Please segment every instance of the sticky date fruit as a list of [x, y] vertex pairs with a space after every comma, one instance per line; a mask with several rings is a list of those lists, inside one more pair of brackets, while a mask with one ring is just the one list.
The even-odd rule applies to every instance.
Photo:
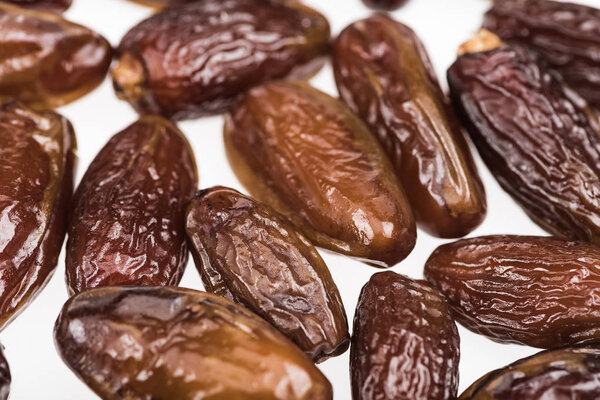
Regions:
[[199, 193], [187, 209], [186, 230], [192, 244], [192, 253], [207, 290], [249, 308], [277, 328], [300, 347], [312, 360], [319, 361], [343, 353], [349, 346], [348, 324], [342, 301], [337, 288], [324, 262], [310, 242], [302, 235], [282, 216], [270, 207], [254, 200], [232, 189], [217, 186]]
[[370, 8], [377, 10], [392, 11], [397, 9], [404, 5], [408, 0], [362, 0], [365, 5]]
[[419, 226], [432, 235], [443, 237], [462, 237], [481, 224], [486, 212], [485, 193], [461, 128], [441, 89], [425, 48], [414, 32], [408, 27], [395, 21], [383, 14], [377, 14], [369, 18], [350, 25], [337, 38], [334, 48], [333, 63], [336, 81], [341, 97], [370, 127], [372, 132], [377, 134], [382, 145], [393, 162], [397, 176], [401, 179]]
[[113, 72], [114, 85], [120, 97], [130, 102], [138, 112], [162, 114], [175, 119], [185, 119], [224, 112], [232, 107], [239, 95], [251, 87], [266, 81], [282, 78], [303, 78], [311, 75], [321, 68], [329, 49], [330, 28], [326, 19], [315, 11], [295, 1], [257, 0], [205, 0], [167, 8], [132, 28], [123, 39], [119, 47], [119, 61]]
[[448, 400], [456, 398], [458, 381], [459, 339], [457, 328], [451, 316], [448, 305], [441, 295], [425, 281], [416, 281], [393, 272], [388, 271], [373, 275], [361, 292], [355, 314], [351, 353], [352, 399], [357, 400]]
[[414, 246], [416, 238], [415, 223], [405, 195], [381, 146], [362, 121], [341, 102], [303, 83], [297, 82], [277, 82], [258, 87], [248, 92], [225, 122], [225, 145], [230, 164], [241, 182], [254, 197], [270, 205], [283, 214], [311, 241], [321, 247], [363, 259], [380, 266], [391, 266], [405, 258]]
[[487, 236], [462, 240], [438, 247], [429, 258], [425, 266], [425, 277], [445, 295], [458, 322], [474, 332], [485, 335], [496, 341], [516, 343], [543, 348], [551, 348], [580, 342], [600, 339], [600, 313], [596, 293], [600, 291], [600, 248], [588, 243], [567, 241], [555, 237], [509, 236]]
[[245, 309], [218, 296], [186, 289], [162, 287], [129, 287], [125, 288], [98, 288], [76, 295], [65, 304], [55, 326], [55, 341], [60, 355], [73, 372], [104, 400], [140, 399], [249, 400], [332, 400], [332, 386], [304, 353], [268, 323]]
[[10, 370], [1, 345], [0, 346], [0, 400], [7, 400], [9, 396], [10, 391], [11, 379], [12, 381]]
[[[498, 44], [499, 40], [491, 34], [487, 33], [462, 47], [464, 53], [450, 68], [448, 75], [453, 101], [484, 161], [500, 184], [538, 225], [557, 236], [600, 243], [600, 143], [600, 139], [585, 109], [580, 107], [565, 91], [565, 87], [560, 79], [522, 49]], [[478, 39], [491, 44], [492, 50], [469, 53], [471, 48], [485, 50], [486, 46], [479, 46]]]
[[1, 1], [12, 3], [21, 7], [30, 8], [34, 8], [43, 9], [55, 12], [62, 12], [69, 8], [73, 0], [3, 0]]

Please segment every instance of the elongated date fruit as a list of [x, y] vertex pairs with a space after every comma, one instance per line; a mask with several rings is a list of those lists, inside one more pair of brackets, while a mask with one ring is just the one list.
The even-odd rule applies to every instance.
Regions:
[[416, 281], [393, 272], [387, 271], [373, 275], [361, 292], [355, 314], [351, 353], [352, 399], [357, 400], [448, 400], [456, 398], [458, 385], [459, 337], [456, 325], [450, 315], [448, 304], [438, 292], [425, 281]]
[[283, 78], [306, 78], [322, 67], [329, 50], [330, 28], [326, 19], [320, 14], [296, 1], [260, 0], [205, 0], [167, 8], [132, 28], [123, 39], [119, 47], [119, 61], [113, 72], [114, 85], [119, 97], [130, 102], [138, 112], [162, 114], [175, 119], [184, 119], [220, 113], [229, 110], [244, 91], [263, 82]]
[[529, 400], [562, 399], [592, 400], [600, 397], [600, 347], [593, 345], [580, 345], [558, 349], [544, 351], [532, 356], [519, 360], [501, 369], [493, 371], [479, 380], [470, 387], [460, 396], [458, 400], [508, 400], [525, 399]]
[[197, 173], [193, 153], [186, 139], [173, 123], [159, 116], [145, 116], [112, 138], [93, 160], [78, 187], [74, 196], [68, 233], [66, 264], [67, 285], [71, 295], [97, 286], [126, 285], [177, 285], [182, 277], [188, 258], [185, 230], [185, 209], [192, 198], [197, 185]]
[[462, 240], [437, 247], [425, 265], [425, 277], [445, 295], [458, 322], [474, 332], [485, 335], [496, 341], [516, 343], [543, 348], [547, 348], [600, 339], [600, 313], [596, 294], [600, 289], [600, 248], [588, 243], [564, 241], [555, 237], [508, 236], [487, 236]]
[[[463, 46], [464, 53], [450, 68], [448, 75], [453, 101], [484, 161], [500, 184], [539, 226], [557, 236], [600, 243], [600, 142], [600, 138], [594, 128], [586, 110], [571, 99], [561, 81], [522, 49], [499, 44], [498, 38], [488, 32], [482, 32], [479, 37]], [[491, 50], [469, 53], [470, 49], [484, 50], [489, 46]]]
[[219, 296], [186, 289], [165, 287], [129, 287], [125, 288], [98, 288], [76, 295], [65, 304], [55, 326], [55, 341], [60, 355], [73, 372], [104, 400], [140, 399], [249, 400], [332, 400], [332, 386], [304, 353], [268, 323], [245, 309]]
[[408, 27], [382, 14], [377, 14], [369, 18], [350, 25], [338, 36], [334, 48], [333, 63], [336, 81], [341, 97], [370, 127], [372, 132], [377, 133], [379, 140], [394, 164], [395, 170], [405, 189], [419, 227], [433, 235], [443, 237], [462, 237], [481, 224], [486, 212], [485, 193], [459, 123], [449, 108], [448, 103], [440, 87], [426, 50], [414, 32]]
[[5, 3], [0, 3], [0, 47], [2, 51], [0, 62], [0, 94], [13, 97], [36, 109], [54, 108], [75, 100], [91, 91], [103, 81], [111, 62], [112, 52], [110, 44], [100, 35], [80, 25], [74, 24], [51, 12], [36, 10], [29, 10]]
[[10, 371], [8, 363], [1, 348], [2, 347], [0, 344], [0, 400], [7, 400], [9, 396], [10, 390], [11, 380], [12, 380]]
[[399, 8], [405, 4], [408, 0], [363, 0], [363, 3], [368, 7], [376, 10], [391, 11], [395, 10]]
[[62, 12], [69, 8], [73, 0], [4, 0], [2, 1], [12, 3], [21, 7], [30, 8], [34, 8], [47, 10], [55, 12]]
[[341, 102], [301, 82], [277, 82], [253, 89], [244, 96], [239, 105], [225, 120], [225, 145], [230, 164], [241, 182], [254, 197], [270, 205], [284, 215], [315, 244], [324, 248], [363, 259], [378, 266], [392, 266], [406, 257], [414, 246], [416, 238], [415, 222], [405, 195], [381, 146], [362, 121]]
[[215, 187], [199, 193], [188, 208], [186, 219], [186, 230], [192, 244], [192, 253], [207, 291], [224, 297], [248, 308], [272, 324], [294, 342], [315, 361], [322, 361], [329, 357], [341, 354], [349, 347], [348, 324], [343, 304], [338, 290], [324, 262], [312, 244], [275, 210], [232, 189], [221, 187]]

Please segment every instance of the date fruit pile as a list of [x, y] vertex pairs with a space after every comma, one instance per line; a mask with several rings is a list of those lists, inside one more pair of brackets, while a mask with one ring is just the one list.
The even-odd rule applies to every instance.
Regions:
[[[600, 399], [600, 38], [600, 9], [549, 0], [496, 0], [482, 19], [482, 29], [459, 48], [457, 58], [448, 71], [449, 95], [444, 92], [423, 43], [410, 27], [381, 11], [349, 25], [333, 39], [327, 17], [297, 0], [143, 0], [155, 13], [129, 30], [115, 49], [104, 37], [61, 16], [71, 0], [0, 0], [0, 329], [6, 329], [46, 286], [56, 268], [64, 238], [68, 299], [53, 328], [56, 348], [66, 365], [103, 400], [332, 400], [335, 389], [315, 364], [349, 351], [352, 400], [582, 400]], [[77, 144], [73, 125], [53, 110], [94, 90], [109, 74], [117, 96], [139, 112], [139, 120], [114, 135], [102, 148], [74, 189]], [[391, 271], [374, 273], [361, 290], [351, 329], [339, 289], [316, 247], [358, 259], [370, 267], [391, 268], [404, 260], [416, 245], [418, 230], [439, 238], [459, 240], [433, 248], [419, 281]], [[248, 194], [221, 186], [199, 189], [195, 154], [176, 122], [224, 113], [223, 141], [231, 169]], [[457, 324], [495, 341], [536, 347], [545, 350], [485, 375], [458, 396], [460, 341]], [[486, 193], [471, 152], [473, 147], [501, 186], [549, 236], [494, 235], [464, 238], [483, 222], [487, 211]], [[307, 80], [331, 61], [339, 99], [311, 87]], [[191, 252], [206, 291], [178, 288]], [[11, 372], [0, 350], [0, 400], [9, 397]], [[407, 2], [363, 0], [372, 9], [392, 11]]]

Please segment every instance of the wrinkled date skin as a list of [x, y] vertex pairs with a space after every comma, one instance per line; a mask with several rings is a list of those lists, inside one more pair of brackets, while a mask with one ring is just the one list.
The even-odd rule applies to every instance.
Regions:
[[294, 1], [260, 0], [205, 0], [168, 8], [137, 25], [126, 34], [119, 47], [119, 62], [113, 71], [115, 89], [120, 97], [130, 102], [138, 112], [162, 114], [175, 119], [185, 119], [220, 113], [229, 110], [244, 91], [263, 82], [281, 78], [305, 78], [315, 73], [323, 65], [329, 50], [330, 29], [327, 20], [317, 12]]
[[197, 184], [197, 174], [193, 153], [183, 134], [169, 120], [156, 116], [145, 116], [112, 138], [91, 163], [74, 196], [68, 233], [66, 264], [67, 284], [71, 295], [94, 287], [116, 285], [177, 285], [182, 277], [188, 258], [185, 230], [185, 210], [195, 191]]
[[315, 361], [321, 361], [344, 352], [349, 346], [348, 324], [342, 301], [337, 288], [324, 262], [312, 244], [275, 210], [232, 189], [216, 187], [199, 193], [187, 209], [186, 230], [192, 244], [192, 253], [207, 290], [247, 307], [272, 324], [294, 342]]
[[578, 4], [541, 0], [497, 0], [492, 8], [485, 16], [484, 27], [495, 33], [507, 42], [524, 46], [542, 57], [550, 65], [558, 70], [571, 87], [595, 107], [600, 107], [600, 60], [597, 55], [600, 51], [600, 10]]
[[62, 12], [69, 8], [73, 0], [4, 0], [2, 1], [12, 3], [21, 7], [30, 8], [35, 8], [47, 10], [55, 12]]
[[566, 400], [570, 399], [583, 400], [594, 400], [600, 398], [600, 348], [591, 344], [540, 352], [534, 356], [522, 359], [501, 369], [489, 373], [470, 387], [460, 396], [458, 400], [541, 400], [545, 399]]
[[389, 271], [373, 275], [361, 292], [355, 315], [351, 352], [352, 395], [354, 400], [448, 400], [456, 398], [458, 383], [459, 337], [456, 325], [451, 317], [448, 305], [441, 295], [425, 281], [417, 281]]
[[485, 335], [499, 342], [517, 343], [542, 348], [547, 348], [600, 339], [600, 299], [600, 248], [584, 242], [572, 242], [546, 237], [518, 236], [486, 236], [462, 240], [441, 246], [434, 251], [425, 265], [425, 277], [447, 297], [457, 321], [474, 332]]
[[341, 102], [301, 82], [277, 82], [253, 89], [244, 96], [236, 110], [225, 119], [225, 145], [230, 164], [241, 182], [254, 197], [268, 204], [286, 216], [305, 235], [318, 246], [362, 259], [378, 266], [392, 266], [406, 257], [414, 247], [416, 236], [414, 219], [404, 193], [382, 148], [363, 122]]
[[240, 306], [215, 295], [186, 289], [161, 287], [130, 287], [126, 288], [98, 288], [75, 296], [66, 303], [55, 325], [55, 341], [60, 355], [73, 372], [104, 400], [168, 399], [207, 400], [332, 400], [332, 386], [305, 354], [268, 323]]
[[594, 129], [586, 110], [578, 106], [565, 92], [561, 81], [522, 50], [506, 46], [501, 46], [486, 52], [467, 53], [459, 57], [449, 71], [448, 75], [453, 101], [484, 161], [501, 185], [538, 225], [556, 236], [600, 243], [600, 142], [600, 138]]
[[80, 25], [74, 24], [51, 12], [36, 10], [28, 10], [5, 3], [0, 3], [0, 46], [2, 53], [0, 60], [0, 94], [13, 97], [36, 109], [54, 108], [75, 100], [91, 91], [103, 81], [111, 62], [112, 52], [110, 44], [100, 35]]
[[0, 345], [0, 400], [7, 400], [9, 396], [10, 390], [11, 380], [12, 380], [10, 371], [9, 366]]
[[66, 231], [67, 215], [73, 189], [73, 178], [76, 159], [75, 152], [76, 144], [72, 126], [65, 118], [52, 112], [35, 112], [16, 102], [5, 102], [0, 105], [0, 217], [0, 315], [0, 330], [4, 327], [37, 296], [49, 280], [56, 266]]
[[404, 5], [408, 0], [362, 0], [365, 5], [371, 9], [387, 11], [392, 11], [397, 9]]
[[339, 36], [334, 47], [334, 69], [337, 85], [342, 99], [369, 124], [372, 132], [377, 133], [381, 143], [393, 162], [396, 172], [404, 187], [419, 226], [430, 234], [441, 237], [460, 237], [466, 235], [481, 223], [486, 213], [485, 193], [459, 123], [449, 107], [438, 81], [424, 46], [410, 28], [391, 19], [382, 13], [348, 26]]

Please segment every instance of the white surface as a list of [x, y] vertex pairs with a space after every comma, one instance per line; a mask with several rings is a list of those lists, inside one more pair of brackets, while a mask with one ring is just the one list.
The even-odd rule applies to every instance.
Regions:
[[[56, 273], [46, 289], [1, 335], [13, 376], [11, 400], [84, 400], [97, 398], [61, 361], [55, 350], [52, 331], [55, 320], [67, 296], [64, 280], [64, 251]], [[480, 27], [483, 13], [489, 6], [488, 0], [411, 0], [405, 7], [394, 13], [395, 17], [414, 28], [427, 47], [443, 85], [446, 85], [445, 72], [454, 59], [457, 47]], [[108, 81], [91, 94], [59, 111], [71, 120], [75, 128], [79, 146], [79, 167], [77, 171], [77, 181], [81, 178], [91, 160], [111, 136], [135, 121], [136, 115], [127, 104], [117, 100]], [[193, 146], [199, 168], [201, 188], [223, 185], [243, 190], [231, 171], [224, 155], [221, 130], [222, 118], [214, 117], [179, 124]], [[105, 35], [113, 45], [117, 45], [123, 34], [132, 26], [151, 13], [151, 9], [123, 0], [74, 0], [74, 5], [65, 15], [70, 19], [88, 26]], [[461, 338], [460, 392], [486, 372], [528, 355], [535, 353], [535, 349], [522, 346], [498, 344], [459, 327]], [[487, 190], [488, 212], [486, 220], [471, 236], [500, 233], [529, 234], [544, 234], [500, 188], [483, 164], [477, 159], [479, 170]], [[351, 323], [360, 289], [377, 269], [344, 257], [322, 252], [340, 290]], [[368, 16], [370, 12], [359, 0], [305, 0], [305, 2], [323, 12], [330, 20], [334, 34], [353, 21]], [[420, 231], [416, 247], [409, 257], [392, 270], [415, 278], [422, 278], [423, 265], [430, 253], [443, 242]], [[335, 400], [350, 400], [349, 351], [320, 365], [334, 386]], [[337, 95], [331, 71], [328, 66], [312, 81], [315, 86], [333, 95]], [[202, 290], [202, 283], [191, 259], [180, 286]], [[579, 1], [593, 6], [594, 0]]]

